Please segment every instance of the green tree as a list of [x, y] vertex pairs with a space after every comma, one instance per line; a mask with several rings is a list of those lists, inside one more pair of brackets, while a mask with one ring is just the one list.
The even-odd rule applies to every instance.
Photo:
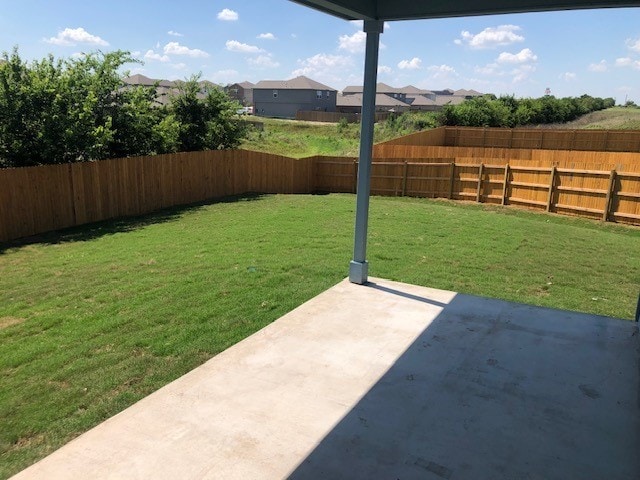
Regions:
[[195, 75], [179, 85], [179, 93], [172, 98], [169, 110], [179, 125], [177, 146], [180, 151], [214, 150], [237, 147], [248, 132], [248, 126], [237, 117], [237, 110], [241, 106], [236, 102], [231, 100], [224, 92], [217, 88], [203, 87], [198, 81], [201, 76]]
[[[15, 48], [11, 55], [3, 54], [4, 62], [0, 62], [0, 161], [6, 166], [23, 166], [102, 159], [118, 154], [135, 154], [148, 151], [145, 145], [134, 145], [127, 138], [132, 136], [132, 129], [140, 131], [145, 122], [126, 121], [132, 106], [139, 110], [133, 117], [137, 121], [150, 111], [151, 98], [142, 96], [140, 92], [123, 89], [122, 79], [119, 70], [124, 64], [134, 61], [127, 52], [93, 53], [70, 59], [57, 61], [51, 56], [28, 65], [22, 61]], [[148, 131], [137, 135], [138, 140], [152, 138], [150, 124]], [[121, 149], [121, 145], [127, 145], [127, 149]]]

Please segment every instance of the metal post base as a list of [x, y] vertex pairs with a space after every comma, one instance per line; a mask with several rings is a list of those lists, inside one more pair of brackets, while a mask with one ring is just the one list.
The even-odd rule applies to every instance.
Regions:
[[349, 269], [349, 280], [353, 283], [362, 285], [367, 283], [368, 279], [368, 261], [361, 262], [351, 261]]

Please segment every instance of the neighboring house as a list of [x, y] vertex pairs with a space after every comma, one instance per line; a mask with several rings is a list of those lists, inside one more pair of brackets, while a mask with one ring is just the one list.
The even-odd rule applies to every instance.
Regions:
[[[376, 93], [375, 112], [404, 112], [410, 109], [410, 105], [396, 98], [391, 97], [388, 94]], [[338, 95], [337, 100], [337, 111], [343, 113], [361, 113], [363, 93], [352, 93], [350, 94], [346, 94]]]
[[[483, 95], [483, 94], [474, 90], [467, 90], [461, 89], [456, 91], [449, 89], [432, 91], [418, 88], [412, 85], [399, 88], [393, 87], [383, 83], [378, 83], [376, 87], [377, 95], [381, 94], [408, 105], [408, 109], [415, 110], [436, 111], [440, 110], [446, 105], [456, 105], [462, 103], [464, 100]], [[358, 95], [362, 95], [363, 87], [359, 86], [348, 86], [342, 91], [343, 96], [338, 105], [341, 111], [360, 111], [355, 104], [361, 105], [362, 101], [357, 102], [348, 100], [348, 96]], [[383, 104], [376, 99], [376, 111], [388, 111], [392, 106]], [[403, 106], [398, 105], [393, 111], [404, 111]], [[386, 106], [386, 110], [382, 108]]]
[[253, 89], [254, 115], [283, 118], [295, 118], [297, 111], [316, 111], [335, 112], [337, 91], [332, 88], [315, 81], [304, 76], [300, 76], [293, 79], [282, 81], [267, 80], [258, 82]]
[[[156, 87], [156, 104], [159, 106], [165, 106], [169, 104], [172, 96], [178, 94], [180, 85], [185, 82], [180, 80], [172, 81], [166, 80], [152, 79], [140, 74], [136, 74], [123, 79], [123, 82], [127, 85], [133, 86]], [[207, 90], [213, 88], [222, 88], [221, 86], [206, 80], [198, 82], [201, 88], [197, 98], [205, 99]]]
[[248, 81], [244, 81], [244, 82], [227, 85], [224, 89], [229, 96], [231, 98], [237, 101], [244, 106], [249, 106], [253, 105], [253, 90], [255, 84]]
[[[383, 94], [406, 103], [407, 94], [401, 89], [396, 88], [380, 82], [376, 86], [376, 94]], [[347, 86], [342, 92], [343, 95], [348, 96], [346, 95], [363, 94], [363, 86]]]

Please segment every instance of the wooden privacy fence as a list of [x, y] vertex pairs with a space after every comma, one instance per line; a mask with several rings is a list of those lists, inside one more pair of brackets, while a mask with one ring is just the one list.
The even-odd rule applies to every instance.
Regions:
[[[376, 160], [372, 167], [371, 194], [378, 195], [411, 196], [437, 198], [446, 198], [504, 205], [518, 205], [558, 213], [584, 216], [604, 220], [611, 220], [640, 225], [640, 173], [549, 167], [504, 163], [460, 163], [452, 158], [434, 158], [417, 162]], [[323, 191], [347, 193], [356, 191], [357, 163], [354, 159], [318, 158], [316, 162], [316, 188]]]
[[447, 146], [452, 147], [492, 147], [514, 149], [575, 150], [582, 151], [623, 152], [640, 152], [640, 131], [634, 130], [572, 130], [562, 129], [498, 128], [456, 127], [442, 127], [431, 130], [421, 132], [385, 142], [379, 145]]
[[[319, 191], [354, 193], [356, 184], [357, 164], [354, 158], [334, 157], [312, 157], [300, 159], [240, 150], [225, 150], [130, 158], [81, 163], [0, 170], [0, 242], [83, 224], [114, 218], [139, 215], [170, 207], [252, 192], [292, 194]], [[518, 205], [549, 211], [640, 225], [640, 172], [587, 163], [563, 164], [544, 164], [541, 160], [453, 156], [376, 159], [372, 171], [371, 194], [425, 197], [438, 197], [507, 205]]]
[[314, 189], [313, 159], [298, 159], [241, 150], [224, 150], [129, 158], [69, 164], [11, 169], [0, 169], [0, 242], [73, 226], [119, 217], [140, 215], [173, 206], [193, 203], [225, 196], [252, 192], [275, 193], [309, 193]]
[[549, 150], [517, 149], [511, 149], [495, 147], [464, 147], [399, 145], [379, 144], [374, 147], [374, 158], [398, 161], [419, 161], [430, 158], [448, 158], [465, 159], [460, 163], [489, 163], [486, 159], [497, 159], [501, 165], [507, 162], [528, 162], [533, 165], [544, 167], [549, 167], [555, 164], [564, 168], [585, 168], [588, 164], [590, 169], [603, 170], [615, 169], [627, 172], [640, 172], [640, 153]]

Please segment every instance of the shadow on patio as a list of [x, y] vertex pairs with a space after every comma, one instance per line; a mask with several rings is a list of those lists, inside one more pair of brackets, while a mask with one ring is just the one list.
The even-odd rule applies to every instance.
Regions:
[[[326, 478], [388, 478], [547, 479], [588, 478], [631, 479], [640, 478], [640, 438], [637, 328], [632, 323], [608, 318], [528, 306], [457, 294], [382, 377], [331, 431], [291, 475], [293, 479]], [[374, 284], [370, 288], [416, 301], [432, 303], [429, 299]]]

